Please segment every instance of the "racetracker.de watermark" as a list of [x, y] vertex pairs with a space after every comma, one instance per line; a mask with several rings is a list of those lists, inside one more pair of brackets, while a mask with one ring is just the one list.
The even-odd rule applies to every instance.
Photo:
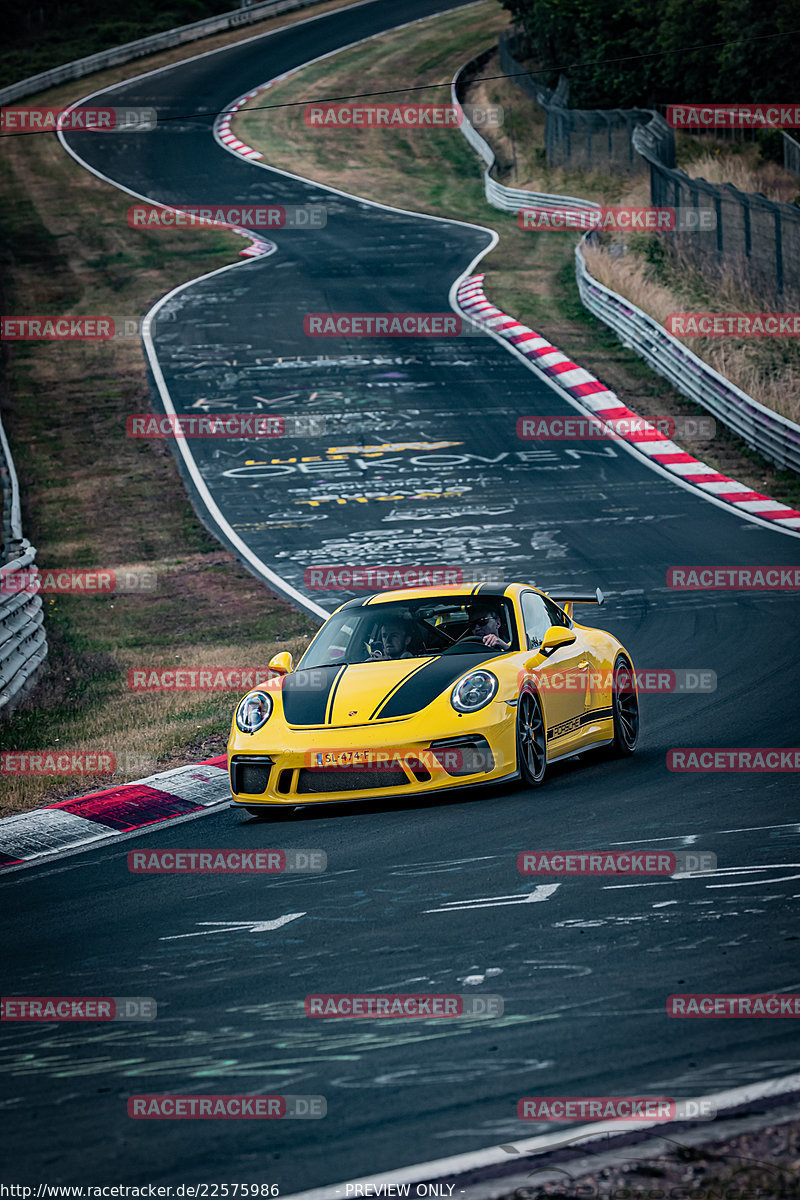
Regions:
[[220, 413], [206, 413], [201, 415], [191, 414], [135, 414], [126, 419], [126, 434], [130, 438], [189, 439], [218, 438], [264, 438], [322, 436], [326, 431], [327, 420], [323, 415], [287, 416], [275, 414], [245, 413], [232, 414]]
[[107, 569], [77, 570], [66, 568], [34, 568], [7, 573], [0, 578], [0, 594], [4, 594], [109, 595], [155, 591], [157, 587], [157, 576], [154, 570], [122, 569]]
[[271, 680], [278, 678], [278, 673], [268, 668], [215, 667], [199, 668], [130, 668], [127, 675], [128, 690], [143, 692], [176, 691], [224, 692], [229, 691], [240, 693], [262, 686]]
[[436, 747], [409, 747], [346, 749], [333, 748], [327, 751], [307, 751], [304, 759], [306, 768], [312, 770], [372, 771], [389, 770], [406, 767], [413, 773], [421, 766], [430, 772], [440, 768], [452, 775], [476, 774], [486, 772], [501, 764], [498, 752], [492, 752], [487, 745], [444, 745]]
[[61, 1021], [66, 1022], [132, 1020], [154, 1020], [157, 1016], [157, 1002], [151, 997], [103, 997], [28, 996], [24, 997], [1, 997], [0, 1002], [0, 1021]]
[[733, 994], [672, 994], [667, 998], [666, 1010], [669, 1017], [684, 1018], [729, 1018], [748, 1017], [771, 1018], [800, 1018], [800, 995], [781, 993], [737, 993]]
[[787, 566], [757, 565], [747, 567], [725, 566], [682, 566], [669, 568], [666, 575], [667, 586], [674, 590], [795, 590], [800, 589], [800, 567]]
[[487, 337], [486, 327], [477, 322], [450, 312], [430, 313], [356, 313], [318, 312], [305, 314], [303, 321], [303, 330], [306, 336], [312, 338], [358, 337], [372, 338]]
[[565, 205], [556, 207], [544, 206], [526, 206], [517, 212], [517, 225], [521, 230], [537, 232], [575, 230], [603, 232], [618, 232], [656, 231], [665, 232], [704, 232], [716, 229], [716, 210], [708, 208], [680, 207], [664, 207], [600, 206], [591, 208]]
[[790, 129], [800, 127], [800, 104], [776, 102], [768, 103], [741, 103], [735, 102], [703, 104], [685, 102], [667, 106], [666, 122], [670, 127], [680, 129], [712, 129], [729, 128], [766, 129]]
[[138, 775], [145, 776], [153, 773], [157, 765], [155, 757], [124, 750], [117, 754], [110, 751], [73, 751], [55, 749], [0, 751], [0, 776], [92, 776], [112, 774], [125, 776]]
[[327, 207], [323, 205], [275, 205], [217, 204], [201, 203], [183, 205], [178, 208], [168, 208], [152, 204], [132, 205], [127, 211], [127, 225], [134, 229], [206, 228], [210, 226], [231, 226], [250, 229], [298, 229], [319, 230], [327, 225]]
[[669, 750], [666, 757], [667, 768], [673, 772], [715, 773], [738, 772], [791, 773], [800, 771], [800, 748], [793, 748], [683, 747]]
[[683, 312], [668, 314], [665, 324], [667, 331], [675, 337], [800, 337], [800, 313], [783, 312], [769, 313], [750, 313], [738, 312], [720, 313], [698, 312]]
[[707, 440], [716, 437], [716, 421], [711, 417], [674, 417], [662, 416], [645, 418], [634, 415], [627, 417], [604, 419], [594, 416], [530, 416], [518, 418], [516, 427], [517, 437], [522, 440], [546, 441], [629, 440], [645, 442], [653, 438], [671, 438]]
[[117, 132], [143, 132], [155, 129], [157, 124], [157, 111], [153, 108], [131, 107], [78, 107], [23, 106], [0, 108], [0, 132], [4, 135], [61, 131], [75, 131], [96, 133]]
[[[395, 104], [379, 103], [359, 104], [331, 102], [319, 104], [308, 104], [304, 110], [304, 122], [309, 128], [386, 129], [423, 130], [460, 127], [466, 114], [458, 104]], [[503, 107], [491, 105], [469, 105], [465, 111], [472, 126], [498, 128], [504, 124]]]
[[717, 690], [717, 675], [712, 669], [688, 669], [638, 668], [633, 671], [626, 670], [591, 670], [574, 668], [570, 669], [529, 672], [523, 669], [518, 672], [518, 686], [522, 686], [529, 679], [535, 680], [536, 689], [541, 692], [570, 693], [585, 693], [589, 695], [604, 695], [610, 693], [628, 693], [635, 689], [640, 694], [672, 694], [709, 693]]
[[128, 1116], [135, 1119], [321, 1119], [327, 1115], [326, 1097], [317, 1095], [213, 1095], [149, 1094], [130, 1097], [127, 1102]]
[[466, 1016], [497, 1017], [504, 1015], [503, 997], [491, 994], [460, 995], [456, 994], [387, 994], [382, 995], [370, 994], [314, 994], [306, 997], [304, 1003], [306, 1016], [317, 1018], [423, 1018], [454, 1018]]
[[458, 567], [444, 564], [426, 565], [360, 566], [352, 564], [331, 564], [305, 568], [303, 585], [311, 590], [334, 591], [381, 591], [414, 587], [441, 586], [458, 586], [471, 582], [484, 582], [502, 584], [504, 580], [504, 570], [495, 566]]
[[320, 849], [302, 850], [263, 849], [252, 851], [242, 851], [229, 849], [193, 850], [173, 850], [149, 849], [129, 852], [127, 858], [128, 871], [137, 874], [184, 874], [188, 873], [209, 874], [238, 874], [323, 873], [327, 866], [327, 854]]
[[669, 876], [690, 872], [716, 870], [717, 855], [709, 851], [626, 851], [594, 850], [590, 851], [529, 851], [519, 853], [517, 861], [518, 871], [525, 875], [595, 876], [622, 875]]
[[139, 337], [140, 320], [136, 318], [120, 318], [109, 315], [95, 315], [82, 316], [64, 315], [5, 315], [0, 318], [0, 338], [4, 341], [107, 341], [125, 337]]
[[637, 1096], [606, 1096], [598, 1097], [548, 1096], [544, 1097], [523, 1097], [518, 1101], [517, 1115], [520, 1120], [557, 1122], [584, 1121], [604, 1121], [625, 1122], [636, 1121], [671, 1122], [679, 1120], [710, 1120], [716, 1117], [716, 1107], [708, 1100], [677, 1100], [665, 1097]]

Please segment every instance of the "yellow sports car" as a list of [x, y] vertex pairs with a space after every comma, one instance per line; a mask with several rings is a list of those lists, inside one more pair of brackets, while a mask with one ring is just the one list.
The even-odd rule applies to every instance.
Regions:
[[548, 594], [533, 586], [517, 583], [411, 588], [354, 599], [339, 607], [323, 625], [294, 669], [289, 653], [278, 654], [269, 665], [275, 676], [240, 700], [234, 715], [227, 749], [233, 801], [257, 815], [267, 806], [287, 806], [443, 791], [519, 778], [531, 788], [541, 783], [550, 763], [604, 746], [614, 755], [632, 755], [639, 733], [638, 695], [632, 660], [619, 641], [607, 632], [577, 624], [572, 615], [574, 602], [603, 603], [602, 593]]

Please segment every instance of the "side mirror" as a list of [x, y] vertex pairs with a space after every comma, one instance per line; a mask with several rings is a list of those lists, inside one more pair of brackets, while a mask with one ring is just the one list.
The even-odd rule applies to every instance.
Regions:
[[574, 631], [563, 626], [551, 626], [547, 631], [538, 652], [548, 655], [560, 647], [571, 645], [576, 642], [577, 636]]
[[525, 664], [525, 669], [531, 669], [538, 656], [548, 657], [559, 647], [571, 645], [578, 639], [574, 631], [562, 626], [551, 626], [546, 632], [541, 645], [536, 651], [534, 656]]
[[293, 668], [293, 659], [290, 652], [284, 651], [274, 656], [269, 663], [269, 669], [275, 672], [279, 675], [285, 675], [292, 672]]

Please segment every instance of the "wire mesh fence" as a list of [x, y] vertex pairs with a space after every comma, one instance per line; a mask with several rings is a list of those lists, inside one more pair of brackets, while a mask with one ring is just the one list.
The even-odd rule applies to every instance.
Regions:
[[[515, 55], [518, 45], [518, 36], [513, 30], [500, 35], [498, 46], [499, 60], [504, 72], [514, 76], [514, 82], [541, 105], [545, 112], [545, 151], [548, 166], [575, 169], [610, 169], [630, 176], [647, 170], [647, 165], [634, 150], [632, 136], [634, 128], [650, 121], [654, 113], [647, 109], [582, 110], [569, 108], [569, 84], [566, 76], [560, 75], [556, 89], [552, 90], [535, 81]], [[667, 159], [674, 163], [674, 140], [670, 139], [671, 145], [664, 148]]]
[[[554, 91], [534, 81], [517, 57], [520, 36], [512, 30], [499, 37], [498, 52], [502, 69], [546, 110], [545, 142], [547, 165], [573, 169], [604, 168], [626, 175], [650, 171], [650, 201], [653, 206], [696, 210], [697, 216], [686, 233], [671, 235], [671, 246], [684, 250], [692, 259], [726, 272], [744, 288], [778, 304], [800, 303], [800, 206], [771, 200], [760, 193], [744, 193], [730, 183], [714, 184], [676, 168], [675, 133], [660, 113], [649, 109], [576, 110], [568, 108], [569, 91], [567, 79], [562, 75]], [[784, 164], [800, 175], [800, 143], [784, 133]], [[711, 215], [705, 219], [700, 215], [705, 209]]]
[[708, 225], [698, 217], [691, 233], [677, 236], [684, 248], [689, 249], [693, 259], [701, 258], [734, 276], [734, 280], [749, 290], [774, 299], [776, 303], [795, 303], [800, 295], [800, 207], [771, 200], [759, 193], [744, 193], [731, 184], [712, 184], [665, 163], [661, 151], [661, 127], [667, 123], [657, 114], [648, 126], [634, 131], [632, 140], [637, 151], [650, 165], [651, 204], [655, 206], [709, 210], [715, 215]]

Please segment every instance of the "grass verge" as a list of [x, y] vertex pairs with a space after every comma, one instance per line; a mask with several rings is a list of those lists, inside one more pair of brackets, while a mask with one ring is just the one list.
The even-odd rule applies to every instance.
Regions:
[[[3, 749], [113, 753], [120, 766], [117, 774], [64, 777], [2, 775], [0, 779], [0, 816], [223, 752], [236, 692], [134, 692], [127, 687], [129, 669], [263, 668], [278, 649], [301, 650], [316, 626], [263, 586], [206, 532], [190, 505], [170, 447], [165, 443], [126, 438], [126, 416], [151, 409], [143, 355], [138, 339], [113, 343], [3, 343], [5, 375], [0, 404], [22, 488], [24, 533], [37, 548], [40, 566], [79, 568], [145, 568], [156, 573], [156, 591], [108, 596], [44, 597], [50, 654], [35, 693], [0, 725]], [[166, 290], [236, 260], [242, 239], [220, 230], [133, 231], [125, 223], [129, 197], [77, 166], [52, 135], [3, 140], [1, 148], [3, 312], [13, 314], [143, 314]], [[64, 104], [93, 89], [240, 39], [241, 33], [232, 32], [103, 73], [31, 98], [31, 103]], [[292, 23], [290, 14], [251, 27], [247, 36]], [[315, 7], [314, 14], [346, 5], [336, 2]]]

